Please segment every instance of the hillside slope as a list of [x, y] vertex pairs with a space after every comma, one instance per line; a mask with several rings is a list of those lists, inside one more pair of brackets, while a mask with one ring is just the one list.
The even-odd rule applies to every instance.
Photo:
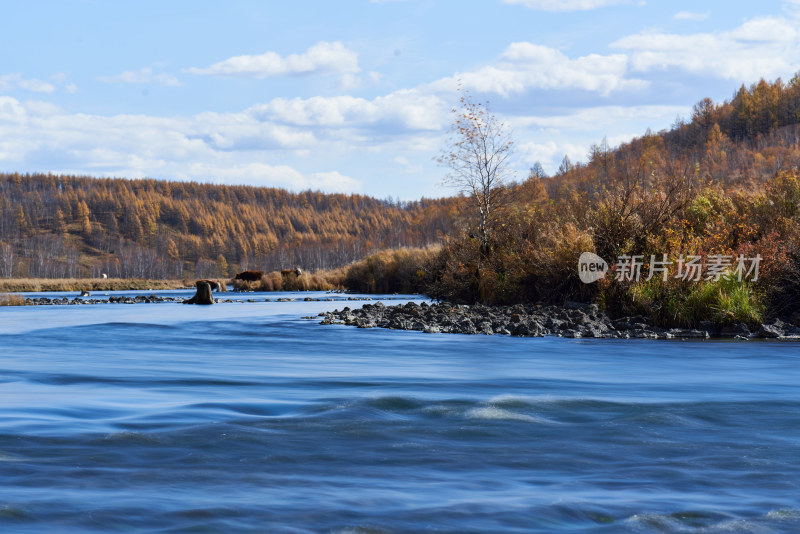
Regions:
[[437, 241], [449, 227], [448, 211], [458, 200], [448, 199], [396, 203], [359, 195], [329, 194], [309, 191], [295, 194], [280, 189], [149, 180], [103, 179], [75, 176], [0, 174], [0, 276], [61, 277], [98, 276], [101, 272], [116, 277], [166, 278], [186, 276], [225, 276], [239, 269], [252, 268], [270, 270], [299, 265], [306, 269], [328, 268], [346, 264], [380, 248], [424, 245]]

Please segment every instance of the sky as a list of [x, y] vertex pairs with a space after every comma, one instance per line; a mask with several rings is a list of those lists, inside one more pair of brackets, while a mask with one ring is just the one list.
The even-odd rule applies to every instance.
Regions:
[[109, 0], [35, 0], [5, 3], [0, 24], [0, 171], [182, 180], [352, 193], [405, 200], [456, 194], [443, 180], [448, 171], [435, 161], [445, 148], [462, 87], [510, 128], [515, 148], [511, 166], [517, 180], [524, 180], [536, 161], [553, 174], [566, 154], [574, 162], [585, 161], [591, 146], [605, 140], [613, 147], [651, 130], [669, 129], [677, 119], [690, 119], [692, 106], [706, 96], [718, 102], [730, 99], [741, 85], [780, 78], [788, 82], [800, 69], [800, 0], [725, 1], [645, 0], [280, 0], [140, 0], [132, 3]]

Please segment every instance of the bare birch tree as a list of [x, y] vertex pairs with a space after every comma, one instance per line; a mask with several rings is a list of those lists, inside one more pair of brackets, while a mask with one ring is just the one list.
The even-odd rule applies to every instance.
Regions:
[[476, 103], [465, 90], [460, 99], [460, 106], [452, 110], [455, 117], [451, 128], [447, 146], [437, 160], [441, 165], [449, 167], [450, 171], [445, 179], [445, 183], [455, 186], [471, 198], [478, 211], [478, 235], [483, 256], [488, 253], [491, 234], [499, 211], [503, 206], [505, 191], [504, 184], [514, 176], [509, 166], [513, 145], [508, 127], [491, 113], [487, 103]]

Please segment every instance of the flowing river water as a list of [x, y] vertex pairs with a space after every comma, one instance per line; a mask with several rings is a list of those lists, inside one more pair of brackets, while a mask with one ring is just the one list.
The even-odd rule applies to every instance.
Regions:
[[[598, 340], [439, 334], [319, 325], [318, 312], [360, 304], [340, 300], [346, 297], [314, 293], [310, 296], [340, 301], [275, 302], [277, 296], [303, 298], [308, 294], [254, 294], [249, 302], [196, 306], [167, 303], [0, 307], [0, 532], [111, 532], [430, 533], [628, 533], [800, 533], [800, 342], [710, 340], [706, 341]], [[419, 297], [393, 297], [389, 304]], [[192, 293], [156, 292], [187, 297]]]

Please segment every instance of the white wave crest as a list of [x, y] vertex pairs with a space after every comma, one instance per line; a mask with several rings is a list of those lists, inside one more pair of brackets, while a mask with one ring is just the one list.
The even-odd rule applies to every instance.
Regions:
[[551, 424], [549, 420], [515, 412], [493, 406], [470, 409], [466, 415], [468, 418], [475, 419], [498, 420], [513, 420], [541, 424]]

